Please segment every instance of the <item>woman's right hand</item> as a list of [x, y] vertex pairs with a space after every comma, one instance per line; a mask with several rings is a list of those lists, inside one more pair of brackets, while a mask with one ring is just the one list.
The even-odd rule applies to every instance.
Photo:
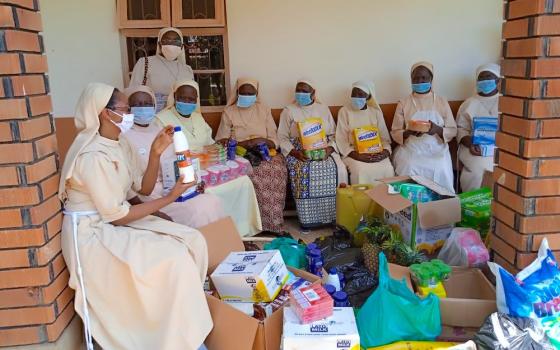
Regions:
[[183, 182], [184, 175], [180, 176], [175, 185], [170, 192], [169, 191], [168, 197], [174, 201], [185, 192], [192, 187], [197, 185], [196, 177], [194, 182], [184, 183]]
[[289, 154], [290, 155], [294, 157], [300, 161], [304, 162], [309, 161], [309, 159], [305, 154], [304, 152], [296, 150], [297, 149], [292, 149]]

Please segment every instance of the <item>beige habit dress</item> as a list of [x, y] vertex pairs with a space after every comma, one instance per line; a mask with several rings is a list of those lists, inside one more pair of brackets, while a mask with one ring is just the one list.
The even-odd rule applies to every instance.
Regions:
[[[463, 165], [460, 178], [462, 191], [470, 191], [480, 188], [483, 179], [484, 171], [493, 171], [494, 159], [493, 155], [488, 157], [476, 156], [472, 154], [469, 149], [460, 143], [464, 137], [472, 137], [473, 118], [478, 117], [491, 117], [498, 118], [498, 100], [499, 94], [487, 97], [476, 94], [465, 101], [461, 106], [458, 112], [457, 119], [458, 130], [457, 139], [459, 145], [458, 156]], [[478, 76], [482, 71], [489, 71], [500, 77], [500, 67], [496, 64], [491, 64], [480, 67], [476, 72], [476, 80]]]
[[[184, 202], [175, 202], [161, 209], [162, 212], [168, 215], [176, 222], [190, 227], [197, 228], [201, 227], [225, 217], [225, 215], [221, 201], [217, 196], [205, 193], [197, 196]], [[162, 128], [161, 128], [155, 120], [148, 126], [140, 126], [136, 124], [123, 136], [128, 140], [134, 151], [137, 155], [140, 163], [140, 168], [144, 173], [148, 164], [151, 146], [154, 140]], [[165, 193], [163, 185], [161, 168], [153, 191], [150, 196], [138, 196], [143, 201], [149, 201], [163, 197]], [[153, 93], [149, 87], [145, 86], [138, 86], [133, 88], [127, 89], [126, 93], [129, 97], [136, 92], [144, 92], [150, 94], [154, 100]], [[162, 160], [169, 160], [174, 161], [176, 157], [173, 148], [171, 144], [166, 150], [162, 156]]]
[[[246, 84], [252, 85], [258, 92], [259, 86], [258, 81], [251, 79], [238, 79], [234, 89], [235, 93], [224, 110], [216, 136], [217, 140], [230, 138], [233, 130], [236, 141], [243, 141], [258, 138], [270, 139], [278, 149], [277, 128], [269, 107], [261, 103], [257, 93], [257, 102], [249, 108], [242, 108], [237, 106], [237, 93], [239, 88]], [[285, 202], [288, 177], [285, 158], [279, 153], [269, 161], [262, 161], [259, 166], [253, 168], [253, 172], [250, 177], [255, 188], [261, 216], [263, 231], [282, 232], [284, 220], [283, 213]]]
[[[396, 174], [402, 176], [420, 175], [434, 181], [449, 190], [454, 192], [454, 177], [451, 157], [448, 144], [457, 134], [457, 126], [452, 112], [448, 102], [445, 98], [430, 91], [429, 93], [423, 94], [412, 93], [398, 102], [395, 113], [391, 133], [393, 140], [400, 145], [394, 153], [393, 162]], [[407, 127], [407, 123], [411, 120], [430, 121], [443, 128], [443, 139], [436, 135], [430, 135], [426, 133], [419, 137], [412, 135], [404, 141], [403, 134]], [[433, 66], [426, 62], [421, 62], [414, 65], [411, 70], [411, 74], [417, 66], [424, 66], [433, 72]]]
[[336, 131], [336, 142], [339, 150], [344, 162], [348, 168], [350, 180], [350, 184], [375, 184], [380, 179], [394, 176], [394, 170], [389, 156], [378, 163], [367, 163], [356, 160], [348, 156], [352, 151], [356, 151], [354, 140], [354, 130], [360, 127], [373, 126], [378, 128], [384, 150], [391, 152], [391, 139], [380, 107], [377, 102], [373, 83], [365, 81], [360, 81], [353, 84], [351, 88], [357, 88], [372, 96], [368, 101], [366, 110], [357, 110], [351, 105], [344, 106], [339, 110]]
[[[258, 203], [254, 187], [250, 179], [246, 176], [242, 176], [234, 180], [218, 186], [207, 188], [206, 192], [218, 196], [221, 200], [226, 215], [231, 216], [235, 223], [238, 230], [242, 236], [251, 236], [257, 234], [262, 230], [262, 226]], [[206, 122], [200, 111], [200, 100], [196, 110], [188, 117], [181, 116], [176, 110], [175, 105], [174, 93], [180, 86], [187, 85], [194, 87], [198, 93], [199, 89], [198, 84], [194, 81], [182, 81], [175, 84], [168, 98], [167, 107], [157, 114], [157, 121], [161, 127], [168, 125], [181, 126], [192, 150], [201, 151], [203, 147], [216, 143], [212, 137], [212, 129]]]
[[[78, 245], [87, 299], [88, 317], [93, 337], [103, 349], [172, 349], [197, 350], [213, 327], [202, 285], [206, 277], [208, 260], [206, 241], [198, 231], [182, 225], [151, 216], [130, 223], [125, 226], [116, 226], [111, 223], [126, 216], [130, 206], [127, 201], [141, 186], [142, 173], [138, 167], [135, 155], [126, 142], [107, 139], [97, 134], [100, 125], [98, 116], [110, 99], [114, 88], [103, 84], [89, 84], [78, 101], [75, 120], [78, 133], [68, 153], [62, 170], [59, 194], [64, 203], [65, 211], [62, 232], [62, 251], [70, 272], [69, 286], [76, 290], [75, 309], [84, 321], [83, 289], [77, 274], [77, 263], [74, 247], [72, 213], [76, 213]], [[92, 211], [98, 214], [83, 214]]]
[[[146, 61], [145, 57], [140, 58], [136, 63], [133, 69], [129, 86], [130, 87], [141, 85], [147, 85], [154, 91], [157, 100], [156, 111], [158, 112], [166, 106], [167, 97], [173, 86], [177, 81], [194, 80], [194, 75], [191, 67], [186, 62], [186, 55], [184, 47], [178, 58], [173, 61], [170, 61], [164, 57], [158, 44], [156, 55], [148, 56], [148, 70], [145, 76]], [[158, 43], [160, 42], [164, 34], [170, 31], [175, 31], [183, 42], [183, 36], [180, 30], [170, 27], [161, 29], [158, 35]], [[144, 77], [146, 77], [146, 81], [144, 84]]]

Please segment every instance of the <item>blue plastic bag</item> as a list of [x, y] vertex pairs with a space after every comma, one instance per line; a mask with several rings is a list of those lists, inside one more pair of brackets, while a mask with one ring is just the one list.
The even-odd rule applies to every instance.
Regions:
[[441, 332], [439, 300], [435, 295], [431, 294], [423, 300], [414, 294], [408, 287], [404, 279], [400, 281], [392, 279], [389, 273], [387, 261], [384, 253], [379, 254], [379, 286], [368, 299], [357, 315], [357, 322], [362, 346], [367, 348], [384, 345], [403, 340], [434, 340]]
[[545, 330], [555, 348], [560, 349], [560, 272], [555, 258], [548, 245], [546, 237], [542, 242], [538, 254], [537, 259], [515, 276], [510, 273], [495, 263], [488, 263], [496, 278], [496, 290], [498, 311], [516, 317], [531, 318], [538, 321]]

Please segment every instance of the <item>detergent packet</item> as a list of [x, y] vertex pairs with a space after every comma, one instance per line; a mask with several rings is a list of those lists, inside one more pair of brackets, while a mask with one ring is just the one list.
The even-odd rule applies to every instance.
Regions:
[[327, 139], [323, 124], [323, 120], [320, 118], [309, 118], [302, 122], [298, 122], [297, 124], [303, 149], [306, 151], [321, 149], [328, 147]]
[[383, 147], [378, 128], [370, 125], [353, 129], [354, 142], [357, 153], [364, 154], [379, 153], [383, 151]]

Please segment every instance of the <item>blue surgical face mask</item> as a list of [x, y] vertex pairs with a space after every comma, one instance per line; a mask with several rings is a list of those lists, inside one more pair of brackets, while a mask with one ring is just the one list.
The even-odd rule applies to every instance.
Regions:
[[497, 89], [497, 84], [496, 80], [480, 80], [482, 81], [477, 81], [477, 91], [478, 93], [482, 93], [487, 95], [491, 93]]
[[188, 116], [192, 114], [196, 109], [198, 104], [194, 103], [189, 103], [177, 101], [175, 104], [175, 107], [178, 113], [184, 116]]
[[360, 110], [363, 109], [367, 102], [367, 98], [355, 97], [351, 97], [352, 105], [356, 110]]
[[134, 121], [136, 124], [143, 125], [148, 125], [151, 123], [155, 116], [155, 107], [153, 106], [141, 106], [143, 107], [137, 106], [139, 107], [131, 107], [131, 113], [134, 114]]
[[310, 105], [313, 101], [311, 97], [311, 93], [307, 93], [297, 92], [295, 94], [295, 99], [297, 103], [301, 106], [305, 106]]
[[248, 108], [255, 104], [257, 97], [256, 95], [238, 95], [237, 104], [238, 107], [243, 108]]
[[426, 93], [430, 91], [432, 86], [431, 82], [424, 82], [426, 83], [422, 83], [412, 84], [412, 91], [416, 93], [420, 93], [421, 94]]

